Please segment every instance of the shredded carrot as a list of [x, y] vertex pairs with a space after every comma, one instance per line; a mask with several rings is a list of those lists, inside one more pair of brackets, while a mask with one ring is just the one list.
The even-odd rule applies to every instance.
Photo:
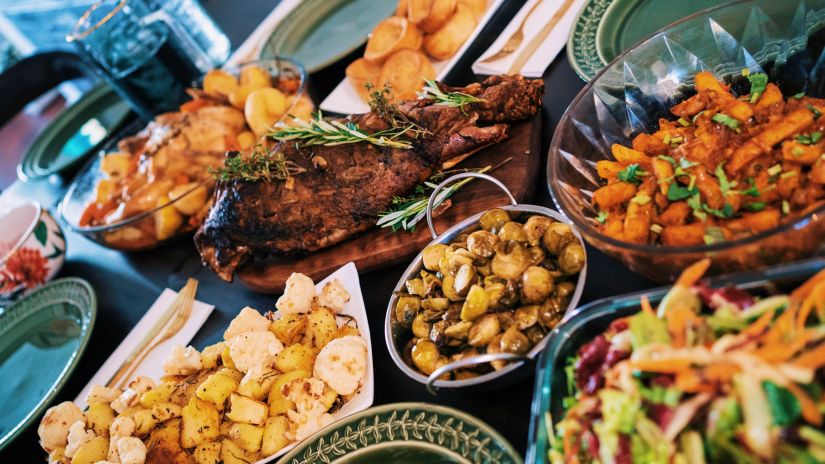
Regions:
[[801, 301], [805, 299], [819, 283], [825, 282], [825, 269], [823, 269], [793, 291], [790, 296], [792, 301]]
[[681, 371], [676, 374], [675, 381], [674, 383], [676, 387], [685, 392], [691, 393], [710, 392], [714, 390], [713, 385], [703, 382], [702, 379], [697, 372], [693, 369], [688, 368]]
[[792, 364], [800, 367], [813, 369], [815, 370], [825, 366], [825, 343], [822, 343], [817, 346], [809, 350], [795, 359]]
[[816, 426], [821, 426], [823, 418], [816, 404], [802, 389], [790, 381], [786, 387], [794, 396], [797, 400], [801, 408], [802, 417], [809, 423]]
[[675, 285], [680, 285], [686, 287], [691, 287], [703, 276], [710, 266], [711, 261], [708, 257], [693, 264], [685, 269], [675, 283]]
[[767, 344], [784, 344], [788, 338], [792, 338], [793, 335], [791, 331], [794, 327], [794, 323], [799, 306], [792, 303], [788, 309], [774, 321], [774, 323], [768, 332], [763, 337], [764, 342]]
[[733, 377], [738, 373], [741, 372], [740, 366], [736, 364], [725, 362], [709, 364], [704, 371], [704, 376], [710, 381], [722, 383], [730, 382]]
[[677, 373], [691, 368], [691, 360], [685, 359], [672, 358], [670, 359], [637, 360], [631, 362], [631, 368], [639, 371], [665, 373]]
[[756, 337], [760, 335], [767, 329], [769, 325], [773, 320], [775, 314], [775, 310], [771, 310], [764, 313], [755, 321], [747, 327], [743, 329], [740, 333], [745, 335], [749, 337]]
[[646, 294], [641, 297], [641, 310], [649, 315], [654, 315], [655, 317], [655, 312], [652, 307], [648, 298]]
[[686, 332], [695, 318], [695, 315], [691, 309], [685, 306], [676, 306], [666, 313], [667, 325], [672, 339], [672, 343], [675, 348], [681, 348], [685, 346], [686, 342]]

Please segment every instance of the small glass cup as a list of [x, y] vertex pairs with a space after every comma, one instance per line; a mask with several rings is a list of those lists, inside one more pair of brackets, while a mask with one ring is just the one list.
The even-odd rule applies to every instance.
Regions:
[[150, 120], [158, 113], [175, 110], [186, 98], [186, 90], [200, 75], [199, 62], [207, 63], [208, 59], [187, 34], [181, 33], [181, 27], [163, 11], [154, 12], [141, 0], [102, 0], [91, 6], [78, 21], [73, 31], [67, 36], [67, 40], [76, 44], [82, 56], [96, 66], [100, 73], [129, 103], [144, 120]]
[[222, 66], [230, 56], [231, 46], [229, 39], [197, 0], [145, 0], [147, 5], [153, 10], [165, 12], [169, 16], [168, 21], [179, 29], [175, 33], [188, 35], [203, 54], [208, 61], [207, 63], [197, 62], [199, 69], [204, 73], [214, 68]]

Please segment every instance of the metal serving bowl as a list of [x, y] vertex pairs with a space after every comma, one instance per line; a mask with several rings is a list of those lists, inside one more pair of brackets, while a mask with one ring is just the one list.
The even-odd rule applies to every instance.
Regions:
[[[405, 287], [406, 281], [423, 269], [423, 250], [416, 257], [405, 271], [395, 288], [388, 304], [385, 322], [385, 338], [390, 355], [399, 369], [412, 379], [427, 386], [428, 391], [435, 393], [436, 388], [460, 388], [484, 385], [486, 389], [501, 388], [533, 373], [532, 363], [544, 349], [548, 341], [549, 333], [526, 354], [522, 355], [510, 353], [489, 353], [463, 359], [445, 365], [437, 369], [429, 376], [424, 375], [404, 361], [401, 350], [408, 332], [395, 325], [393, 312], [401, 290]], [[510, 200], [510, 204], [501, 207], [504, 211], [529, 213], [546, 216], [556, 221], [570, 225], [574, 234], [584, 249], [584, 241], [575, 226], [562, 214], [541, 206], [518, 203], [503, 183], [489, 175], [469, 172], [455, 175], [445, 180], [434, 189], [430, 197], [426, 214], [427, 222], [433, 238], [429, 245], [436, 244], [448, 244], [457, 236], [472, 225], [476, 224], [484, 212], [480, 212], [458, 223], [439, 235], [434, 228], [432, 218], [432, 211], [435, 199], [442, 189], [460, 179], [471, 177], [483, 179], [493, 183], [505, 192]], [[457, 380], [440, 380], [441, 376], [454, 370], [497, 360], [510, 361], [505, 367], [473, 378]], [[584, 288], [587, 266], [586, 261], [577, 278], [575, 290], [565, 311], [565, 318], [577, 306]]]

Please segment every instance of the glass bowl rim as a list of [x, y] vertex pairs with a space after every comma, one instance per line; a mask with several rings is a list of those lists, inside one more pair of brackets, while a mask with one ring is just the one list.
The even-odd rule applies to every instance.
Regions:
[[[67, 215], [67, 209], [71, 199], [78, 187], [77, 179], [88, 171], [92, 165], [105, 155], [105, 148], [111, 145], [115, 138], [121, 138], [127, 136], [116, 133], [112, 137], [96, 155], [92, 156], [88, 162], [80, 169], [78, 176], [72, 182], [60, 202], [59, 211], [61, 220], [74, 232], [85, 234], [111, 231], [135, 223], [168, 207], [172, 206], [177, 202], [187, 196], [200, 187], [208, 184], [208, 179], [193, 182], [195, 185], [177, 198], [165, 204], [126, 218], [111, 224], [83, 227], [70, 220]], [[296, 61], [286, 57], [277, 56], [269, 59], [247, 61], [230, 66], [216, 68], [237, 76], [245, 66], [254, 65], [288, 63], [297, 70], [299, 78], [299, 86], [295, 93], [295, 97], [302, 96], [306, 93], [307, 75], [303, 65]], [[295, 105], [298, 98], [294, 98], [284, 114], [285, 116]], [[192, 85], [201, 85], [204, 77], [205, 73]], [[139, 124], [134, 123], [127, 126], [126, 131]]]
[[561, 150], [561, 128], [570, 122], [570, 110], [578, 105], [590, 93], [597, 81], [615, 65], [627, 56], [681, 25], [717, 11], [738, 8], [743, 5], [756, 3], [760, 0], [733, 0], [735, 1], [714, 6], [684, 17], [660, 29], [621, 53], [596, 74], [579, 92], [570, 104], [556, 126], [548, 153], [548, 161], [546, 169], [547, 186], [556, 208], [576, 226], [585, 237], [591, 237], [606, 244], [626, 250], [644, 253], [665, 255], [703, 253], [724, 251], [741, 246], [749, 245], [793, 229], [803, 229], [816, 215], [825, 214], [825, 204], [791, 221], [765, 231], [735, 240], [727, 240], [719, 243], [681, 247], [640, 244], [619, 240], [603, 234], [591, 225], [589, 221], [579, 219], [576, 215], [568, 214], [563, 204], [563, 193], [557, 191], [555, 171], [554, 166]]

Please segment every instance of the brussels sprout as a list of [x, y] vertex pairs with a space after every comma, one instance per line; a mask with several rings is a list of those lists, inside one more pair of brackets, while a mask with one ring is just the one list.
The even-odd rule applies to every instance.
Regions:
[[554, 287], [554, 280], [550, 272], [546, 268], [535, 266], [530, 266], [524, 272], [521, 279], [522, 289], [522, 296], [527, 302], [540, 303], [544, 301], [551, 293]]
[[482, 214], [479, 220], [481, 227], [489, 232], [493, 232], [505, 223], [512, 221], [509, 215], [505, 210], [498, 208], [489, 210]]
[[519, 278], [524, 271], [530, 264], [529, 255], [524, 247], [518, 241], [506, 241], [499, 244], [491, 263], [491, 268], [494, 274], [499, 277], [506, 280], [515, 280]]
[[468, 250], [481, 257], [488, 258], [493, 255], [495, 248], [499, 241], [499, 236], [485, 230], [480, 230], [475, 232], [474, 232], [468, 237], [467, 244]]

